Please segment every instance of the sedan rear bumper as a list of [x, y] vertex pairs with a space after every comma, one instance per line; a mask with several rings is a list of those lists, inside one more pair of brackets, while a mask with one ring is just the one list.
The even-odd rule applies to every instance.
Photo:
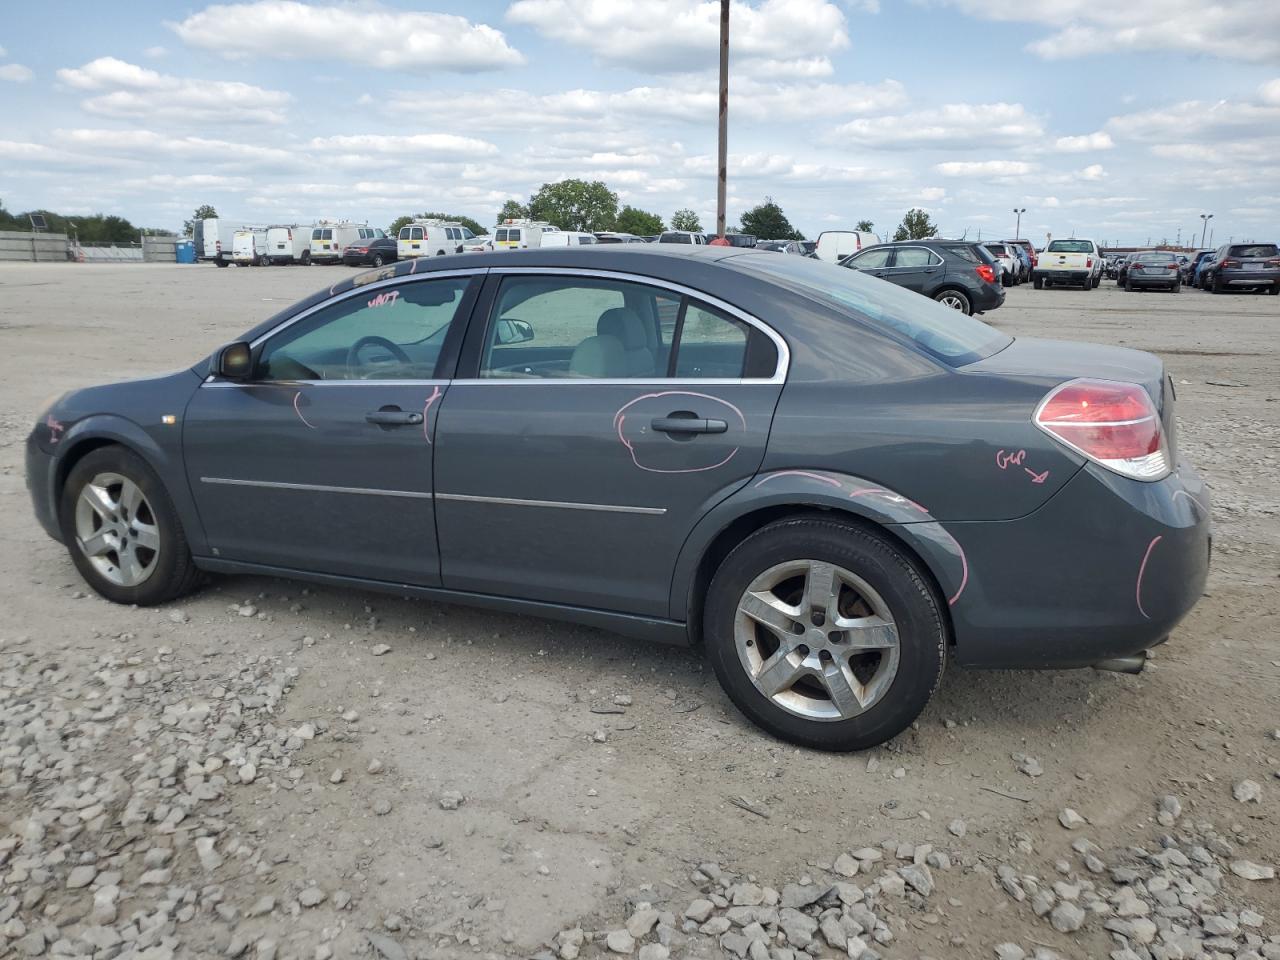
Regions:
[[1139, 653], [1163, 641], [1202, 595], [1209, 565], [1211, 540], [1208, 494], [1198, 475], [1185, 463], [1167, 479], [1154, 483], [1129, 480], [1090, 464], [1083, 468], [1045, 506], [1018, 521], [945, 524], [966, 555], [968, 581], [952, 608], [957, 661], [966, 666], [996, 668], [1057, 668], [1082, 667]]
[[1127, 282], [1134, 287], [1171, 288], [1181, 283], [1180, 274], [1146, 276], [1130, 272], [1127, 276]]

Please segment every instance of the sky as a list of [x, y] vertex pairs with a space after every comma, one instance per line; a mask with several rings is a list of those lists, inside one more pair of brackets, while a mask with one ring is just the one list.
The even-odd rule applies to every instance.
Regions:
[[[719, 4], [713, 0], [392, 0], [102, 3], [7, 4], [0, 26], [0, 200], [11, 212], [42, 207], [66, 214], [116, 213], [141, 226], [178, 228], [200, 203], [243, 223], [290, 223], [345, 217], [384, 226], [400, 214], [444, 210], [492, 224], [503, 201], [565, 177], [603, 180], [627, 203], [663, 216], [688, 206], [714, 227]], [[734, 0], [731, 17], [728, 207], [730, 222], [769, 195], [807, 237], [868, 218], [884, 236], [913, 205], [926, 209], [945, 236], [1013, 237], [1021, 208], [1020, 234], [1033, 238], [1079, 236], [1114, 245], [1199, 239], [1205, 213], [1216, 241], [1280, 238], [1280, 0]]]

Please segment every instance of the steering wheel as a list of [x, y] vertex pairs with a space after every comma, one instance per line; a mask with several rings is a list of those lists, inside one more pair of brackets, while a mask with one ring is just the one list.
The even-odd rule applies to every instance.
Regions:
[[[367, 347], [374, 346], [381, 347], [391, 354], [392, 360], [406, 365], [410, 364], [411, 360], [407, 353], [398, 345], [383, 336], [369, 335], [360, 338], [349, 349], [346, 356], [346, 363], [349, 379], [364, 379], [361, 371], [365, 364], [360, 357], [360, 352]], [[380, 359], [372, 362], [383, 363], [388, 362]]]

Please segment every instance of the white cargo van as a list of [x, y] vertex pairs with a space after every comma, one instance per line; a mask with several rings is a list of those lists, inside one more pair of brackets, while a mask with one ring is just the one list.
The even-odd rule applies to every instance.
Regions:
[[546, 222], [509, 218], [498, 224], [494, 232], [494, 244], [496, 250], [504, 250], [540, 247], [546, 234], [562, 232], [558, 228]]
[[397, 237], [397, 256], [402, 259], [462, 252], [465, 244], [475, 239], [475, 234], [467, 228], [456, 222], [436, 220], [416, 220], [401, 228]]
[[666, 244], [671, 243], [691, 245], [707, 245], [705, 234], [689, 231], [671, 230], [662, 233], [656, 242]]
[[599, 240], [594, 234], [588, 232], [570, 231], [552, 231], [544, 234], [541, 239], [542, 248], [553, 247], [566, 247], [598, 244]]
[[311, 257], [310, 246], [313, 227], [294, 224], [270, 226], [267, 231], [267, 246], [268, 256], [273, 264], [283, 264], [296, 263], [308, 266]]
[[267, 231], [262, 228], [243, 228], [234, 232], [232, 259], [237, 266], [264, 266], [270, 263], [267, 254]]
[[878, 236], [873, 233], [862, 231], [834, 230], [820, 233], [814, 255], [819, 259], [830, 262], [838, 262], [864, 248], [881, 242]]
[[311, 230], [310, 261], [320, 263], [340, 263], [342, 259], [342, 252], [348, 246], [356, 243], [386, 237], [385, 231], [363, 224], [344, 221], [336, 222], [320, 221]]
[[193, 237], [196, 255], [199, 260], [214, 261], [218, 267], [225, 267], [230, 265], [235, 233], [237, 228], [233, 222], [224, 218], [208, 218], [194, 221]]

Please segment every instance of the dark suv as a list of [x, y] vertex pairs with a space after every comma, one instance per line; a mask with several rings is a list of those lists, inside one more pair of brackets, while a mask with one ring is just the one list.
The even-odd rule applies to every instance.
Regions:
[[1272, 295], [1280, 294], [1280, 249], [1274, 243], [1247, 243], [1226, 245], [1217, 251], [1216, 260], [1203, 269], [1200, 287], [1216, 294], [1232, 289], [1252, 289], [1256, 292], [1265, 292]]
[[841, 265], [877, 277], [922, 294], [966, 314], [981, 313], [998, 308], [1005, 300], [1000, 265], [981, 244], [964, 241], [928, 239], [887, 243], [865, 248], [841, 261]]

